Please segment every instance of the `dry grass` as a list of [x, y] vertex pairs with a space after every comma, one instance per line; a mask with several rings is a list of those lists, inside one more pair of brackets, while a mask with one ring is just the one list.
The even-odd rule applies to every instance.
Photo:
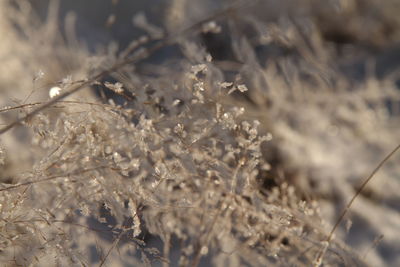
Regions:
[[[84, 27], [70, 15], [58, 18], [59, 2], [52, 0], [43, 22], [28, 1], [0, 1], [0, 29], [6, 36], [0, 44], [1, 129], [0, 143], [0, 261], [5, 266], [134, 266], [138, 265], [171, 266], [311, 266], [323, 248], [337, 217], [357, 190], [361, 182], [399, 141], [399, 93], [395, 58], [387, 56], [399, 40], [396, 1], [387, 1], [383, 6], [372, 0], [339, 1], [335, 4], [320, 6], [313, 1], [300, 0], [295, 7], [291, 1], [259, 1], [234, 4], [221, 1], [171, 1], [165, 13], [159, 14], [166, 23], [155, 27], [140, 15], [133, 21], [146, 36], [135, 40], [113, 40], [131, 44], [120, 48], [115, 42], [91, 52], [94, 45], [89, 30], [85, 45], [77, 33]], [[330, 243], [322, 260], [324, 266], [399, 266], [399, 179], [397, 162], [399, 157], [394, 155], [360, 194]], [[104, 28], [93, 28], [93, 32], [117, 30], [119, 14], [110, 11]], [[48, 92], [54, 86], [61, 88], [61, 95], [49, 99]], [[380, 73], [379, 61], [391, 67]], [[111, 1], [115, 12], [123, 2]], [[104, 13], [100, 6], [90, 12]]]

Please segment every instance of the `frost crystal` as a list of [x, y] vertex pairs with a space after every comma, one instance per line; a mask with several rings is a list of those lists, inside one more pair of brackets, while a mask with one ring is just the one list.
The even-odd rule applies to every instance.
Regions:
[[242, 84], [244, 85], [238, 85], [237, 87], [240, 92], [244, 92], [248, 91], [248, 87], [247, 89], [246, 85]]
[[224, 128], [228, 129], [233, 130], [237, 128], [237, 125], [234, 118], [232, 114], [228, 112], [227, 112], [222, 115], [221, 121], [223, 128]]
[[39, 70], [35, 75], [34, 79], [32, 80], [36, 81], [42, 79], [45, 74], [42, 70]]
[[69, 75], [68, 76], [62, 79], [61, 83], [65, 86], [72, 84], [73, 80], [72, 81], [72, 77], [73, 76]]
[[248, 88], [243, 84], [241, 85], [235, 86], [228, 91], [228, 95], [234, 92], [234, 91], [238, 90], [242, 93], [248, 91]]
[[130, 162], [130, 164], [133, 170], [139, 170], [140, 166], [140, 159], [132, 159]]
[[177, 99], [173, 101], [172, 105], [175, 106], [179, 105], [182, 101], [178, 99]]
[[178, 123], [174, 128], [174, 132], [177, 134], [181, 134], [184, 130], [184, 126], [182, 124]]
[[118, 94], [122, 94], [123, 92], [123, 84], [119, 82], [115, 83], [115, 84], [107, 82], [105, 82], [104, 85], [109, 89], [113, 91]]
[[196, 75], [201, 72], [204, 73], [207, 71], [207, 65], [203, 64], [197, 64], [199, 65], [192, 66], [192, 69], [191, 70], [194, 75]]
[[214, 21], [211, 21], [203, 25], [202, 32], [205, 33], [214, 33], [216, 34], [221, 32], [221, 26], [217, 25], [218, 24]]
[[224, 89], [232, 86], [234, 84], [231, 82], [221, 82], [223, 83], [218, 83], [218, 84], [221, 88], [225, 88]]
[[118, 152], [114, 152], [113, 154], [113, 158], [115, 163], [118, 163], [122, 161], [122, 157], [121, 156]]
[[60, 94], [61, 88], [56, 86], [57, 87], [53, 87], [49, 90], [49, 94], [50, 98], [54, 98], [56, 96]]

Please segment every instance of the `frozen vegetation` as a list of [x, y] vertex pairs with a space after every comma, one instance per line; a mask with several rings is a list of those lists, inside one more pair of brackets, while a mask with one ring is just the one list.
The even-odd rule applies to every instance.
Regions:
[[290, 0], [215, 1], [177, 0], [127, 1], [119, 0], [55, 1], [1, 0], [0, 8], [0, 266], [319, 266], [400, 266], [400, 156], [396, 154], [390, 157], [359, 194], [333, 235], [329, 234], [341, 213], [368, 176], [400, 142], [400, 35], [399, 2], [395, 0], [350, 0], [344, 1]]

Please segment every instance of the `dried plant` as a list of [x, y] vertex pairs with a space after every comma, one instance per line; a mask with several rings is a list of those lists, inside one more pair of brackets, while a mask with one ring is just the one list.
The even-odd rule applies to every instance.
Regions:
[[[332, 22], [325, 14], [330, 10], [351, 21], [352, 28], [347, 32], [354, 46], [367, 44], [364, 53], [370, 53], [371, 47], [390, 47], [397, 33], [376, 42], [359, 33], [359, 21], [374, 21], [362, 6], [364, 1], [350, 1], [352, 6], [318, 6], [312, 1], [299, 1], [303, 8], [297, 9], [287, 0], [273, 6], [273, 1], [217, 2], [214, 7], [195, 1], [172, 1], [165, 15], [165, 26], [152, 25], [142, 12], [132, 20], [146, 34], [120, 49], [114, 42], [94, 53], [77, 39], [73, 16], [66, 16], [65, 30], [60, 33], [57, 15], [60, 1], [51, 1], [45, 23], [36, 16], [31, 1], [0, 1], [0, 28], [8, 34], [0, 53], [13, 78], [0, 71], [1, 102], [0, 157], [0, 260], [3, 266], [199, 266], [308, 266], [322, 263], [326, 266], [360, 266], [397, 264], [400, 258], [386, 259], [371, 247], [380, 245], [369, 238], [379, 238], [380, 243], [393, 248], [381, 253], [392, 256], [398, 244], [396, 205], [377, 208], [377, 198], [389, 202], [398, 200], [397, 166], [388, 164], [375, 178], [381, 183], [370, 182], [374, 171], [358, 192], [357, 183], [386, 152], [398, 143], [399, 97], [395, 72], [379, 77], [372, 71], [357, 81], [341, 71], [347, 55], [338, 58], [343, 45], [330, 35]], [[360, 200], [354, 204], [347, 228], [334, 226], [335, 214], [345, 207], [346, 214], [355, 198], [346, 206], [353, 194]], [[380, 37], [380, 25], [397, 25], [386, 5], [380, 14], [384, 19], [370, 27]], [[364, 221], [370, 230], [360, 242], [351, 241]], [[367, 214], [372, 207], [379, 214], [386, 212], [386, 223]], [[111, 27], [118, 18], [118, 13], [108, 16], [106, 27]], [[170, 48], [167, 58], [153, 60], [156, 54]], [[197, 15], [198, 10], [211, 11], [211, 15]], [[267, 16], [259, 16], [266, 7], [271, 7]], [[360, 249], [368, 252], [365, 259]], [[119, 1], [109, 1], [118, 7]]]

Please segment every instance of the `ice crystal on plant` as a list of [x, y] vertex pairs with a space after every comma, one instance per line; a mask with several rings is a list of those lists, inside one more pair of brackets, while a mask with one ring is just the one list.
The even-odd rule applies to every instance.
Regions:
[[[164, 39], [164, 28], [149, 24], [152, 18], [140, 13], [133, 19], [134, 24], [146, 33], [139, 32], [135, 40], [113, 41], [108, 45], [83, 48], [74, 36], [73, 16], [66, 16], [65, 35], [57, 33], [56, 12], [50, 7], [47, 25], [28, 25], [31, 1], [6, 1], [0, 2], [0, 27], [6, 26], [7, 9], [17, 14], [10, 24], [17, 26], [0, 45], [5, 45], [9, 37], [16, 45], [0, 53], [13, 55], [5, 65], [11, 68], [19, 64], [24, 67], [18, 79], [6, 79], [3, 99], [11, 99], [6, 88], [22, 88], [16, 94], [26, 95], [25, 90], [32, 90], [32, 78], [25, 79], [23, 74], [43, 68], [34, 78], [33, 89], [53, 87], [36, 102], [15, 101], [0, 110], [3, 125], [12, 122], [15, 109], [23, 116], [46, 102], [48, 106], [13, 129], [13, 138], [23, 144], [22, 148], [2, 136], [0, 154], [1, 173], [0, 218], [0, 261], [12, 259], [15, 265], [47, 264], [64, 266], [108, 264], [118, 266], [152, 264], [156, 261], [193, 267], [204, 259], [206, 265], [231, 266], [309, 265], [324, 235], [319, 226], [320, 213], [309, 192], [319, 189], [304, 176], [329, 177], [335, 172], [345, 173], [350, 167], [346, 161], [332, 156], [352, 145], [363, 146], [359, 141], [374, 132], [375, 136], [368, 139], [376, 150], [383, 150], [383, 143], [397, 136], [399, 132], [387, 126], [396, 110], [398, 89], [384, 86], [380, 90], [352, 88], [351, 92], [346, 91], [347, 82], [341, 77], [330, 77], [323, 60], [329, 60], [331, 51], [320, 51], [324, 33], [314, 32], [315, 22], [306, 20], [310, 27], [304, 27], [293, 9], [293, 20], [281, 17], [276, 20], [262, 10], [254, 10], [250, 7], [226, 12], [197, 24], [182, 33], [173, 32]], [[173, 6], [182, 8], [181, 19], [174, 24], [184, 27], [197, 7], [208, 1], [173, 0]], [[122, 20], [117, 12], [110, 15], [107, 24], [111, 31], [106, 36], [131, 32], [134, 28], [119, 31], [117, 25]], [[331, 196], [326, 187], [333, 186], [337, 192], [341, 179], [319, 184], [322, 196]], [[77, 88], [81, 84], [86, 85], [69, 97], [56, 102], [54, 98], [64, 90]], [[318, 167], [298, 173], [296, 167], [311, 163]], [[329, 260], [342, 258], [342, 251], [332, 242], [332, 251], [338, 251], [339, 256], [331, 256]], [[52, 35], [49, 42], [43, 43], [41, 33]], [[26, 59], [13, 63], [14, 55], [24, 55]], [[343, 168], [332, 168], [334, 162], [341, 162]], [[304, 243], [310, 243], [309, 249], [304, 252]], [[180, 255], [174, 263], [170, 255]], [[263, 22], [258, 13], [269, 18]], [[19, 155], [28, 154], [27, 158], [20, 160]], [[394, 106], [388, 111], [387, 100]], [[150, 247], [154, 242], [161, 250]], [[125, 1], [112, 1], [115, 6]], [[305, 133], [315, 133], [311, 139]]]
[[44, 74], [43, 70], [39, 70], [35, 75], [33, 80], [36, 81], [40, 80], [44, 77], [45, 73]]
[[194, 66], [193, 67], [192, 65], [191, 70], [194, 76], [194, 78], [197, 74], [202, 73], [204, 74], [207, 70], [207, 65], [205, 64], [199, 64]]
[[246, 85], [242, 84], [240, 85], [238, 85], [237, 88], [239, 91], [243, 93], [244, 92], [248, 91], [248, 87], [247, 89]]
[[124, 92], [123, 88], [123, 84], [119, 82], [113, 83], [105, 82], [104, 85], [109, 89], [113, 91], [118, 94], [122, 94]]
[[52, 87], [51, 89], [50, 87], [49, 94], [50, 98], [54, 98], [56, 96], [60, 94], [61, 90], [61, 88], [59, 87]]

